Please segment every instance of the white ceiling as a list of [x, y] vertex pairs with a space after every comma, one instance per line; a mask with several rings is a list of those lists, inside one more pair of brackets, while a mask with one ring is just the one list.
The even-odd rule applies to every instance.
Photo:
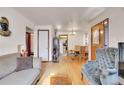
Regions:
[[95, 7], [94, 8], [90, 7], [91, 8], [87, 7], [35, 7], [37, 8], [31, 7], [25, 7], [19, 8], [20, 7], [16, 8], [13, 8], [19, 12], [24, 16], [33, 22], [37, 25], [52, 25], [57, 26], [55, 25], [60, 25], [65, 28], [66, 28], [73, 23], [73, 24], [79, 26], [77, 27], [84, 26], [88, 23], [88, 22], [92, 20], [98, 16], [102, 13], [104, 12], [105, 8]]

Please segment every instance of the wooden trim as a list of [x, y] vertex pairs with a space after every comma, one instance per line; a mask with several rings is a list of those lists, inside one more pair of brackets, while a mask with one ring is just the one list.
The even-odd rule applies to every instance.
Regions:
[[39, 59], [39, 32], [42, 31], [48, 31], [48, 62], [49, 60], [49, 29], [38, 29], [37, 39], [38, 41], [37, 46], [38, 44], [37, 48], [37, 52], [38, 56]]
[[26, 32], [26, 49], [28, 52], [28, 56], [30, 56], [32, 51], [31, 50], [31, 33], [30, 32]]
[[108, 18], [104, 19], [104, 20], [99, 22], [99, 23], [96, 24], [91, 27], [92, 28], [100, 24], [101, 23], [105, 22], [107, 19], [108, 24], [109, 22], [109, 18]]
[[[91, 27], [91, 60], [95, 60], [95, 57], [94, 58], [93, 55], [94, 53], [92, 52], [97, 50], [94, 50], [98, 48], [96, 47], [105, 47], [105, 38], [106, 40], [105, 33], [105, 27], [104, 22], [108, 21], [107, 22], [108, 26], [108, 31], [109, 29], [109, 18], [106, 18], [106, 19], [102, 21]], [[94, 28], [95, 30], [98, 26], [99, 30], [99, 44], [93, 44], [93, 34]], [[108, 33], [107, 37], [108, 39], [108, 43], [109, 41], [109, 31], [106, 33]], [[102, 31], [103, 29], [103, 35], [101, 35], [100, 31]], [[101, 39], [102, 39], [102, 40], [101, 41]], [[96, 56], [95, 54], [94, 57], [95, 55]]]

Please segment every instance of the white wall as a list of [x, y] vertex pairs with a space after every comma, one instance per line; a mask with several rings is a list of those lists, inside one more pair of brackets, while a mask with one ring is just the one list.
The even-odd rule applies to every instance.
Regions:
[[84, 33], [80, 31], [81, 32], [78, 32], [74, 35], [69, 35], [68, 39], [69, 37], [68, 44], [69, 49], [74, 49], [75, 45], [79, 45], [83, 46], [84, 44], [84, 39], [83, 41], [84, 37]]
[[69, 32], [57, 32], [58, 37], [60, 34], [68, 34], [68, 48], [69, 50], [74, 49], [75, 45], [80, 45], [85, 46], [84, 40], [84, 36], [85, 32], [82, 31], [76, 32], [76, 35], [70, 35]]
[[[92, 30], [90, 30], [92, 26], [102, 21], [107, 18], [109, 18], [109, 47], [118, 47], [118, 42], [122, 42], [120, 41], [124, 42], [124, 9], [120, 8], [107, 8], [107, 10], [102, 14], [90, 23], [89, 28], [89, 36], [92, 36], [91, 35], [91, 31]], [[91, 50], [89, 52], [89, 58], [91, 58]], [[91, 49], [91, 46], [90, 44], [89, 49]], [[90, 37], [90, 41], [91, 39], [91, 37]]]
[[53, 45], [53, 41], [54, 31], [52, 26], [50, 25], [46, 25], [48, 26], [37, 26], [35, 27], [34, 38], [34, 56], [37, 57], [38, 55], [37, 51], [38, 53], [37, 49], [38, 51], [37, 47], [38, 49], [38, 43], [37, 38], [38, 32], [37, 34], [38, 30], [38, 29], [43, 30], [49, 30], [49, 61], [52, 61], [52, 53]]
[[6, 37], [0, 36], [0, 56], [3, 55], [17, 52], [17, 45], [21, 44], [24, 45], [25, 45], [25, 38], [26, 26], [31, 27], [29, 28], [33, 29], [35, 28], [34, 24], [27, 19], [15, 10], [12, 8], [0, 8], [0, 17], [7, 17], [7, 18], [9, 21], [9, 28], [12, 32], [11, 36], [10, 37]]

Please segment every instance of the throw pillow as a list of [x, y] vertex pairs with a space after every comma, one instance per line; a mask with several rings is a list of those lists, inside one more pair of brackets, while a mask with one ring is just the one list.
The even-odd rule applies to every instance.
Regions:
[[17, 64], [16, 71], [19, 71], [31, 68], [33, 68], [33, 57], [21, 57], [17, 58]]

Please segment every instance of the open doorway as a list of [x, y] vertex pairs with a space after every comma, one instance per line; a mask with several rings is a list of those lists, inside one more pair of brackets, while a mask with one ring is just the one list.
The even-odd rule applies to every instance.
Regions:
[[59, 35], [59, 42], [60, 50], [60, 54], [63, 55], [65, 54], [66, 56], [68, 53], [68, 35], [64, 34], [66, 35]]
[[26, 27], [26, 49], [28, 53], [28, 56], [34, 55], [33, 46], [33, 41], [34, 35], [33, 30], [28, 27]]

